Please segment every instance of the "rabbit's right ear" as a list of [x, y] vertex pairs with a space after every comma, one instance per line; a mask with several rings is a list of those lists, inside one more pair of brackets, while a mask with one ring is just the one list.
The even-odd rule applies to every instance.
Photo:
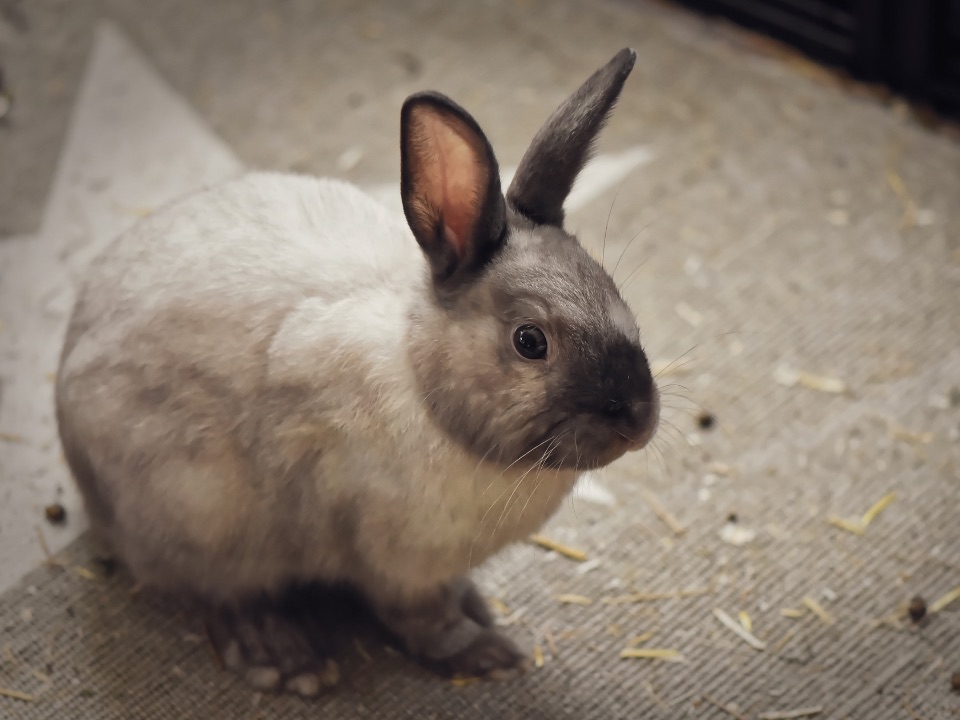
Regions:
[[419, 93], [407, 99], [401, 111], [401, 198], [407, 222], [430, 263], [434, 281], [440, 287], [453, 287], [477, 271], [501, 248], [506, 232], [506, 208], [500, 185], [498, 165], [490, 144], [474, 119], [464, 110], [444, 96], [436, 93]]
[[626, 47], [595, 73], [556, 110], [538, 132], [521, 161], [507, 194], [508, 203], [523, 215], [539, 224], [562, 226], [564, 218], [563, 205], [577, 177], [589, 158], [596, 138], [609, 115], [635, 63], [636, 52]]

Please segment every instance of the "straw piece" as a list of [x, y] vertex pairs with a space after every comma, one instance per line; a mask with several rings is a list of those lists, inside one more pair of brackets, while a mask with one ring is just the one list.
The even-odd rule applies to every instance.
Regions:
[[831, 625], [835, 623], [835, 620], [831, 614], [827, 611], [815, 600], [809, 596], [805, 596], [802, 601], [804, 605], [820, 619], [825, 625]]
[[744, 628], [736, 621], [731, 618], [726, 612], [718, 608], [714, 608], [713, 615], [726, 627], [756, 650], [761, 651], [766, 648], [766, 644]]
[[530, 537], [530, 541], [539, 546], [545, 549], [553, 551], [577, 562], [583, 562], [587, 560], [587, 556], [584, 552], [568, 546], [551, 539], [541, 534], [535, 534]]

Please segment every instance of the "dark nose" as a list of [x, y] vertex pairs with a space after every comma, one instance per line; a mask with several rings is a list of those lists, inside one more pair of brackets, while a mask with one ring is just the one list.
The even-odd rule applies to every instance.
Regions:
[[610, 399], [604, 405], [604, 413], [616, 423], [618, 432], [628, 440], [632, 449], [639, 449], [646, 445], [652, 437], [657, 427], [659, 416], [659, 404], [657, 392], [649, 394], [647, 399], [629, 402]]
[[647, 445], [655, 434], [659, 421], [659, 393], [653, 392], [649, 400], [639, 401], [634, 404], [632, 414], [633, 421], [631, 432], [628, 437], [631, 441], [631, 449], [637, 450]]
[[629, 409], [629, 404], [618, 400], [608, 400], [604, 406], [604, 411], [607, 415], [615, 418], [624, 414], [624, 411]]

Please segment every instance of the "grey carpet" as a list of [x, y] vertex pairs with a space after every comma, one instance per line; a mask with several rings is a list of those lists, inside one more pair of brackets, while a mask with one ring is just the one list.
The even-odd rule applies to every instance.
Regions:
[[[167, 0], [146, 6], [117, 0], [89, 7], [116, 20], [241, 156], [252, 163], [325, 172], [358, 132], [369, 138], [371, 156], [350, 175], [360, 181], [392, 178], [397, 97], [421, 87], [445, 88], [476, 109], [503, 157], [515, 161], [534, 126], [581, 77], [623, 44], [637, 47], [641, 59], [603, 144], [609, 149], [649, 143], [656, 159], [622, 183], [601, 251], [613, 191], [572, 218], [585, 239], [612, 267], [632, 236], [646, 228], [623, 256], [617, 279], [638, 270], [626, 288], [653, 357], [681, 365], [662, 379], [671, 407], [656, 449], [617, 464], [600, 478], [616, 499], [613, 508], [575, 497], [545, 532], [588, 553], [587, 567], [529, 545], [513, 549], [478, 573], [487, 593], [504, 604], [508, 632], [544, 653], [544, 665], [518, 681], [458, 686], [426, 675], [358, 629], [369, 663], [352, 642], [341, 647], [342, 684], [316, 701], [257, 695], [218, 669], [196, 626], [148, 596], [132, 596], [124, 574], [104, 578], [84, 537], [60, 555], [65, 567], [40, 567], [0, 597], [0, 689], [28, 694], [27, 701], [0, 695], [0, 717], [21, 720], [48, 718], [596, 718], [762, 718], [764, 713], [821, 707], [821, 719], [960, 719], [960, 694], [950, 691], [950, 674], [960, 671], [960, 600], [918, 625], [904, 619], [904, 605], [916, 594], [932, 602], [960, 584], [960, 154], [956, 142], [915, 125], [904, 113], [806, 76], [804, 65], [759, 55], [747, 42], [653, 4], [494, 3], [469, 9], [426, 3], [371, 6], [277, 4], [267, 12], [251, 1], [195, 3]], [[754, 650], [714, 618], [713, 609], [748, 613], [766, 650]], [[843, 380], [848, 390], [837, 395], [783, 382], [781, 367]], [[632, 637], [652, 632], [644, 647], [678, 650], [683, 662], [619, 658]], [[860, 535], [836, 528], [827, 517], [856, 518], [891, 491], [896, 497]], [[705, 594], [605, 605], [603, 597], [703, 589]], [[730, 513], [756, 538], [739, 547], [719, 537]], [[802, 610], [805, 596], [816, 600], [834, 620], [783, 616], [782, 608]], [[645, 493], [651, 493], [687, 530], [678, 536], [657, 517]], [[353, 111], [344, 73], [354, 70], [365, 99]], [[716, 414], [716, 428], [701, 431], [694, 421], [698, 405]], [[313, 119], [293, 99], [323, 96]], [[561, 604], [561, 593], [587, 596], [590, 605]], [[23, 229], [36, 214], [27, 210], [10, 227]], [[54, 12], [59, 4], [45, 1], [29, 12]], [[347, 29], [362, 40], [329, 40]], [[0, 485], [22, 481], [12, 468]], [[44, 158], [34, 184], [50, 174]], [[257, 105], [257, 122], [243, 112]]]

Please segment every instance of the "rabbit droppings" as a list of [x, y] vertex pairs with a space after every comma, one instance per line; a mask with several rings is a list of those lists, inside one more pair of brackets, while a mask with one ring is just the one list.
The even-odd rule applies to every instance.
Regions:
[[563, 205], [636, 60], [626, 48], [588, 79], [539, 129], [504, 198], [494, 151], [473, 117], [445, 96], [425, 92], [408, 97], [401, 110], [401, 191], [405, 222], [348, 183], [285, 174], [255, 173], [185, 198], [139, 222], [96, 258], [82, 284], [65, 339], [55, 393], [61, 442], [93, 525], [143, 586], [201, 602], [212, 638], [226, 665], [260, 689], [316, 694], [335, 668], [297, 623], [278, 609], [280, 596], [299, 583], [337, 582], [355, 588], [411, 657], [444, 673], [482, 677], [523, 668], [525, 655], [497, 629], [468, 572], [504, 546], [527, 537], [552, 515], [581, 472], [603, 466], [650, 442], [658, 422], [659, 400], [635, 319], [610, 276], [563, 227]]

